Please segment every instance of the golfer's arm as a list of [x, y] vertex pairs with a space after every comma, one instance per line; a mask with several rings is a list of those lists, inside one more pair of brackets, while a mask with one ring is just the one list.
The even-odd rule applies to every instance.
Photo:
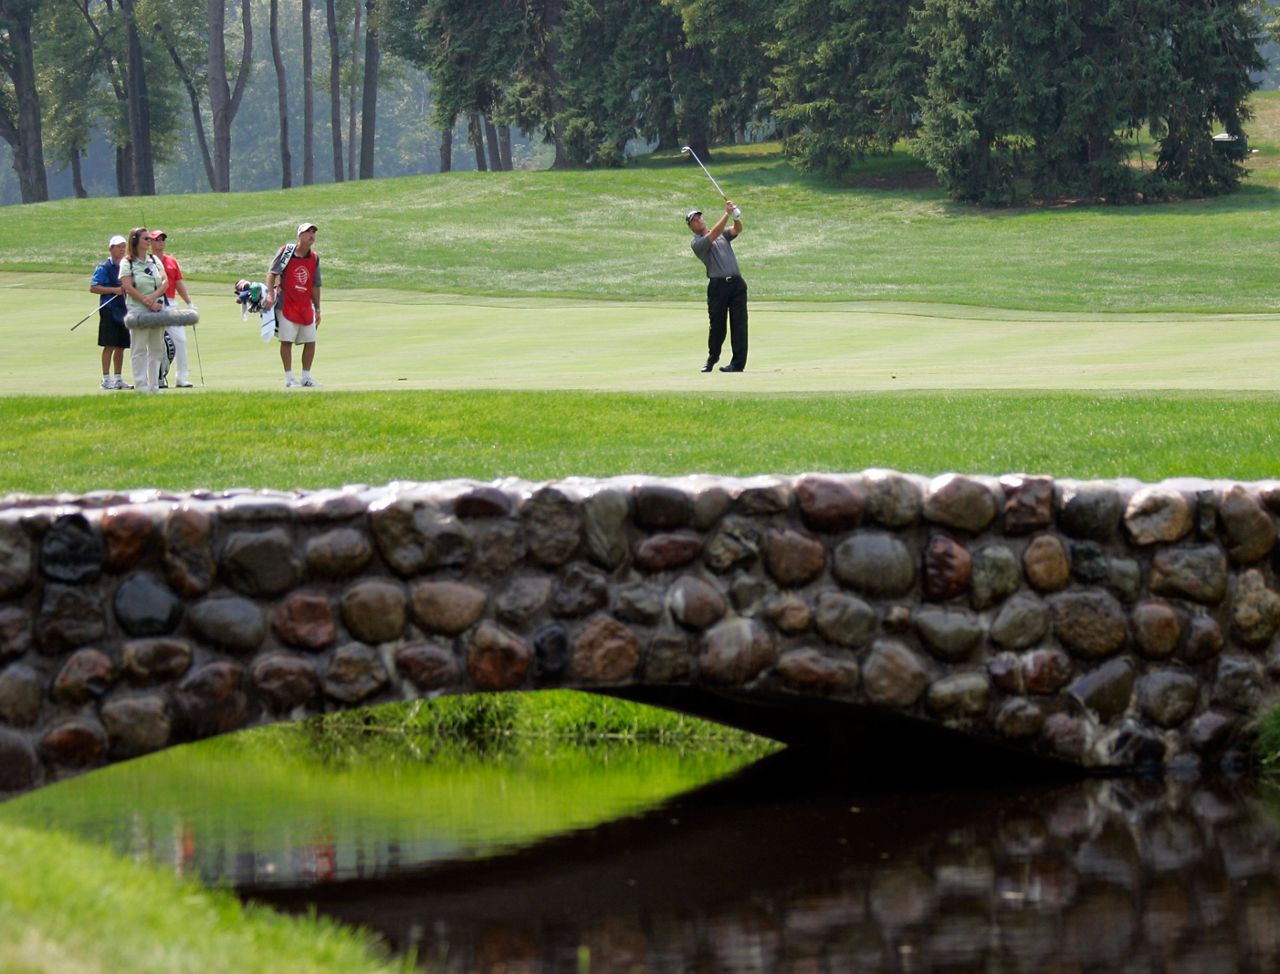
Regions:
[[186, 304], [190, 305], [192, 303], [188, 292], [182, 280], [176, 281], [176, 291]]
[[707, 233], [707, 237], [713, 241], [722, 235], [726, 225], [729, 216], [726, 212]]
[[312, 305], [318, 316], [321, 304], [320, 298], [321, 296], [321, 287], [317, 285], [313, 287], [312, 294]]

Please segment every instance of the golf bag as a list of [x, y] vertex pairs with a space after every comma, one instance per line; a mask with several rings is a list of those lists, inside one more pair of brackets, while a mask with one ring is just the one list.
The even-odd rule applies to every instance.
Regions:
[[260, 282], [252, 282], [246, 279], [236, 281], [234, 289], [236, 300], [242, 309], [242, 320], [247, 320], [250, 312], [261, 314], [260, 337], [263, 342], [269, 342], [277, 333], [277, 327], [274, 307], [265, 309], [261, 306], [267, 292], [267, 284]]
[[166, 328], [164, 335], [164, 343], [165, 349], [159, 363], [159, 378], [162, 383], [166, 382], [171, 366], [176, 354], [176, 347]]

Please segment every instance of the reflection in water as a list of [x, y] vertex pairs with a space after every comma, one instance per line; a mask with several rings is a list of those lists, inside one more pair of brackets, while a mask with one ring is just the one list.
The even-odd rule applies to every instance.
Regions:
[[1265, 972], [1280, 970], [1280, 834], [1257, 787], [1247, 781], [1100, 780], [1020, 787], [941, 783], [904, 792], [902, 782], [835, 782], [790, 754], [775, 755], [733, 775], [745, 757], [657, 748], [571, 749], [423, 760], [378, 755], [337, 765], [285, 748], [231, 741], [169, 752], [69, 781], [0, 806], [0, 820], [68, 829], [119, 850], [292, 911], [312, 908], [379, 931], [396, 950], [413, 950], [426, 967], [442, 971], [720, 971]]
[[405, 869], [396, 880], [329, 883], [319, 889], [245, 891], [287, 910], [309, 907], [379, 930], [397, 950], [414, 949], [426, 967], [443, 970], [573, 971], [586, 961], [591, 971], [1053, 971], [1266, 972], [1280, 970], [1280, 833], [1247, 783], [1096, 780], [1014, 792], [875, 794], [807, 787], [807, 772], [784, 755], [766, 760], [738, 777], [683, 796], [651, 812], [490, 859]]

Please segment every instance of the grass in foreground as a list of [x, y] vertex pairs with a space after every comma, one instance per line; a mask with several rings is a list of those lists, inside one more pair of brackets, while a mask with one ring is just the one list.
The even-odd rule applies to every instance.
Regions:
[[796, 473], [886, 467], [927, 474], [1028, 472], [1081, 479], [1131, 477], [1152, 481], [1184, 475], [1263, 480], [1280, 473], [1280, 399], [1270, 395], [923, 393], [896, 395], [757, 397], [567, 393], [332, 393], [306, 398], [306, 409], [283, 409], [277, 394], [202, 395], [186, 399], [107, 397], [86, 410], [83, 398], [0, 398], [0, 495], [136, 489], [327, 488], [349, 483], [381, 484], [396, 480], [523, 478], [538, 481], [573, 476]]
[[7, 824], [0, 826], [0, 904], [0, 970], [7, 972], [56, 972], [62, 974], [110, 974], [140, 972], [205, 974], [214, 970], [254, 974], [412, 970], [409, 961], [393, 962], [381, 956], [372, 938], [320, 918], [287, 918], [261, 907], [243, 906], [231, 893], [211, 892], [65, 836]]

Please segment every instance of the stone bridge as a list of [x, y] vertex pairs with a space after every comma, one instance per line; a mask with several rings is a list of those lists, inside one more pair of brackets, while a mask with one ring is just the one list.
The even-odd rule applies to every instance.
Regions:
[[0, 499], [0, 793], [18, 793], [99, 766], [208, 736], [326, 711], [445, 694], [572, 687], [631, 698], [707, 717], [867, 765], [1005, 760], [1035, 767], [1109, 770], [1232, 763], [1248, 754], [1251, 718], [1269, 701], [1280, 665], [1280, 601], [1273, 562], [1280, 484], [1073, 482], [1040, 477], [917, 476], [874, 469], [855, 474], [788, 477], [405, 483], [314, 492], [136, 493]]

